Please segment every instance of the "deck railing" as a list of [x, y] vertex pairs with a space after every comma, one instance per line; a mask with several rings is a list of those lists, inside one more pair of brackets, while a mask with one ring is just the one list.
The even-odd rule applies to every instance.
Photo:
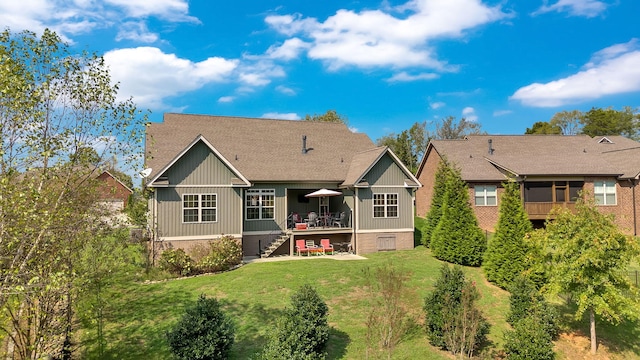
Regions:
[[525, 206], [525, 210], [529, 216], [530, 219], [540, 219], [538, 220], [546, 219], [551, 210], [556, 207], [561, 207], [566, 208], [573, 212], [575, 209], [575, 203], [546, 202], [527, 202], [523, 205]]

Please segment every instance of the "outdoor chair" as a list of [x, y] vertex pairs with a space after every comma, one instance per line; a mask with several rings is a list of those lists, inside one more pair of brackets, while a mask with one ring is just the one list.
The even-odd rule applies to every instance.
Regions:
[[297, 255], [299, 256], [303, 253], [309, 254], [310, 250], [311, 249], [307, 248], [306, 244], [304, 239], [299, 239], [297, 240], [296, 241], [296, 247], [295, 245]]
[[308, 218], [304, 221], [307, 223], [308, 227], [316, 227], [318, 224], [318, 217], [317, 213], [313, 212], [309, 212], [308, 214]]
[[293, 212], [290, 217], [290, 224], [289, 228], [295, 228], [296, 224], [302, 222], [302, 219], [298, 213], [294, 212]]
[[329, 252], [330, 252], [332, 256], [334, 253], [334, 248], [332, 244], [330, 243], [330, 239], [321, 239], [321, 246], [323, 250], [323, 253], [326, 254]]
[[337, 225], [338, 227], [342, 227], [346, 216], [346, 214], [345, 212], [341, 212], [339, 216], [333, 220], [333, 225]]
[[323, 252], [321, 247], [317, 246], [313, 240], [306, 240], [305, 245], [308, 250], [309, 254], [322, 254]]

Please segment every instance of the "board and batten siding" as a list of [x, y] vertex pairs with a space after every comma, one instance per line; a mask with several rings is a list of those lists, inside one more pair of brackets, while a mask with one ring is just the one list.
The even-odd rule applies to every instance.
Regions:
[[[357, 231], [368, 230], [410, 229], [413, 229], [413, 189], [401, 187], [374, 187], [372, 188], [362, 188], [358, 189], [359, 198], [358, 211], [357, 215], [359, 220]], [[398, 194], [398, 218], [373, 218], [373, 194], [381, 194], [383, 193], [394, 193]]]
[[[240, 234], [242, 230], [242, 220], [241, 215], [243, 210], [242, 189], [238, 188], [224, 187], [171, 187], [157, 189], [158, 213], [158, 233], [161, 238], [168, 237], [184, 237], [207, 236], [216, 237], [222, 234]], [[217, 221], [209, 223], [182, 223], [182, 194], [217, 194]]]
[[163, 174], [168, 177], [169, 185], [192, 186], [215, 185], [231, 185], [233, 178], [237, 178], [233, 171], [212, 152], [207, 145], [202, 142], [198, 142]]
[[385, 154], [369, 171], [364, 177], [369, 184], [377, 186], [400, 186], [404, 185], [405, 180], [407, 177], [400, 167], [395, 163], [389, 154]]

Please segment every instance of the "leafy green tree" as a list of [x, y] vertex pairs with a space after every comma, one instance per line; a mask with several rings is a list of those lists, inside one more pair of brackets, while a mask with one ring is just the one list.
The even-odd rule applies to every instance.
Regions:
[[430, 245], [433, 233], [439, 222], [442, 214], [442, 209], [447, 182], [449, 176], [452, 176], [452, 166], [444, 156], [439, 163], [435, 175], [434, 191], [429, 211], [426, 215], [426, 223], [422, 230], [422, 244], [429, 247]]
[[515, 326], [518, 322], [527, 317], [533, 317], [550, 337], [554, 341], [559, 334], [559, 322], [558, 315], [555, 309], [547, 303], [544, 297], [534, 283], [524, 276], [519, 276], [514, 280], [509, 288], [510, 294], [510, 310], [506, 320], [510, 325]]
[[511, 181], [503, 184], [504, 191], [500, 199], [499, 217], [494, 236], [488, 243], [483, 262], [483, 269], [488, 280], [505, 289], [509, 287], [512, 281], [526, 269], [526, 257], [528, 250], [528, 244], [524, 241], [525, 235], [533, 230], [532, 225], [523, 207], [520, 195], [520, 187], [518, 183]]
[[322, 359], [326, 358], [325, 350], [329, 336], [329, 326], [327, 322], [328, 307], [312, 286], [305, 284], [291, 297], [291, 307], [285, 308], [284, 314], [278, 319], [275, 330], [261, 355], [262, 359], [268, 360], [277, 359], [291, 359], [298, 360]]
[[640, 291], [632, 285], [626, 271], [631, 260], [640, 253], [639, 245], [635, 239], [620, 232], [613, 221], [613, 217], [599, 212], [593, 200], [580, 198], [577, 202], [575, 214], [565, 209], [558, 212], [555, 221], [548, 222], [546, 231], [550, 248], [552, 252], [552, 261], [549, 288], [552, 294], [569, 294], [578, 306], [574, 317], [580, 320], [585, 312], [589, 313], [591, 341], [591, 352], [595, 354], [597, 349], [596, 326], [596, 316], [615, 324], [625, 319], [640, 319]]
[[555, 114], [550, 121], [550, 125], [554, 128], [560, 128], [563, 135], [576, 135], [580, 133], [582, 125], [584, 119], [584, 115], [581, 111], [577, 110], [573, 110], [571, 111], [561, 111]]
[[442, 203], [442, 212], [439, 222], [432, 234], [430, 246], [435, 257], [441, 260], [456, 264], [472, 266], [480, 266], [486, 249], [486, 239], [478, 225], [476, 217], [470, 204], [468, 187], [462, 178], [459, 169], [452, 168], [451, 173], [447, 178], [445, 184], [445, 190]]
[[[77, 271], [76, 265], [88, 238], [109, 227], [102, 219], [102, 211], [94, 206], [97, 198], [95, 175], [86, 165], [102, 166], [114, 154], [133, 159], [131, 155], [141, 152], [145, 118], [130, 100], [122, 102], [116, 100], [117, 85], [113, 85], [103, 58], [94, 54], [73, 54], [56, 34], [46, 29], [40, 37], [31, 32], [12, 33], [6, 30], [0, 33], [0, 131], [2, 138], [0, 145], [0, 265], [0, 310], [11, 318], [0, 331], [9, 334], [13, 358], [39, 358], [47, 354], [56, 357], [69, 357], [69, 346], [75, 299], [83, 289], [75, 287], [86, 274]], [[101, 152], [87, 151], [98, 143]]]
[[504, 349], [508, 360], [528, 360], [532, 359], [541, 360], [552, 360], [556, 357], [553, 349], [554, 345], [550, 335], [544, 329], [534, 316], [528, 316], [514, 324], [514, 330], [508, 330], [505, 334], [505, 342]]
[[461, 139], [468, 135], [476, 135], [485, 133], [481, 129], [481, 125], [476, 122], [466, 120], [466, 118], [462, 118], [458, 122], [454, 116], [449, 116], [444, 118], [436, 125], [435, 138], [440, 139]]
[[562, 134], [562, 128], [556, 125], [552, 125], [551, 123], [542, 121], [538, 121], [533, 124], [531, 128], [526, 128], [525, 134]]
[[611, 108], [604, 109], [600, 108], [593, 108], [584, 114], [582, 121], [583, 125], [582, 132], [592, 137], [597, 136], [618, 135], [622, 135], [632, 139], [638, 139], [640, 132], [640, 115], [636, 113], [629, 107], [625, 107], [622, 111], [617, 111]]
[[462, 269], [458, 266], [451, 267], [443, 263], [440, 274], [434, 285], [434, 290], [425, 297], [424, 311], [426, 315], [425, 324], [427, 335], [430, 343], [434, 346], [449, 350], [454, 354], [459, 354], [470, 357], [486, 339], [489, 329], [489, 324], [476, 307], [475, 302], [479, 299], [479, 294], [473, 283], [466, 280]]
[[188, 305], [182, 317], [167, 334], [168, 343], [176, 359], [195, 360], [220, 360], [227, 359], [234, 341], [235, 328], [231, 319], [223, 313], [217, 300], [201, 295], [195, 304]]
[[309, 114], [305, 115], [304, 121], [320, 122], [343, 123], [348, 126], [348, 117], [338, 114], [336, 110], [331, 109], [324, 114], [319, 115], [315, 114], [310, 116]]

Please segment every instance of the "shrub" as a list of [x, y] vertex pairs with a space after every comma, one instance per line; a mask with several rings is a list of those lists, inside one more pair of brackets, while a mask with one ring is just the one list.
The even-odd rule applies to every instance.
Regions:
[[553, 339], [557, 338], [559, 331], [559, 324], [558, 315], [555, 309], [546, 302], [544, 298], [535, 287], [535, 284], [525, 277], [519, 276], [513, 283], [511, 288], [510, 303], [510, 311], [507, 317], [507, 322], [514, 327], [521, 320], [527, 317], [532, 316], [536, 318], [539, 324], [543, 329]]
[[160, 257], [159, 265], [162, 269], [167, 271], [172, 274], [180, 276], [189, 276], [195, 272], [195, 268], [193, 260], [187, 255], [183, 249], [168, 249], [163, 251]]
[[261, 359], [323, 359], [327, 356], [324, 353], [329, 335], [329, 327], [327, 321], [328, 307], [319, 296], [314, 288], [309, 285], [303, 285], [291, 298], [291, 308], [285, 308], [283, 315], [277, 321], [276, 328], [261, 355]]
[[239, 242], [229, 236], [225, 236], [220, 239], [209, 243], [209, 250], [208, 254], [201, 258], [196, 265], [199, 272], [204, 273], [215, 272], [227, 270], [236, 265], [240, 264], [242, 261], [242, 248]]
[[461, 354], [469, 356], [485, 341], [489, 330], [489, 325], [474, 304], [480, 296], [474, 284], [466, 280], [462, 270], [459, 266], [450, 267], [443, 263], [439, 277], [436, 281], [434, 290], [426, 297], [424, 308], [426, 314], [425, 323], [427, 335], [431, 344], [450, 351], [455, 354]]
[[514, 327], [514, 330], [507, 331], [505, 335], [505, 352], [507, 355], [507, 359], [514, 360], [527, 360], [531, 359], [544, 360], [552, 360], [555, 356], [553, 349], [553, 343], [551, 337], [540, 323], [535, 317], [535, 315], [529, 315], [517, 322]]
[[234, 324], [221, 310], [218, 301], [214, 298], [207, 298], [202, 294], [196, 303], [187, 307], [183, 316], [167, 335], [168, 342], [172, 352], [177, 359], [226, 359], [234, 341]]

